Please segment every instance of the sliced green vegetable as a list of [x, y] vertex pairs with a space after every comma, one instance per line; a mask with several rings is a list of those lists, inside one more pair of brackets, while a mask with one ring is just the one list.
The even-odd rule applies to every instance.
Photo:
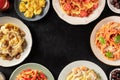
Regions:
[[113, 54], [110, 52], [106, 52], [106, 54], [105, 55], [109, 58], [113, 58]]
[[104, 38], [103, 37], [99, 37], [99, 40], [101, 44], [105, 44], [106, 42]]
[[116, 43], [119, 43], [120, 41], [120, 35], [117, 35], [114, 39], [115, 44]]

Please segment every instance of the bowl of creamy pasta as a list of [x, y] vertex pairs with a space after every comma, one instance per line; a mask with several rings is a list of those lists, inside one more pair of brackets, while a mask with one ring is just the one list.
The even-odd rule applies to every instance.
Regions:
[[64, 67], [62, 71], [61, 71], [59, 76], [58, 79], [59, 80], [108, 80], [106, 74], [104, 72], [99, 66], [92, 62], [84, 60], [78, 60], [80, 61], [75, 61], [71, 63]]
[[31, 34], [27, 26], [22, 22], [18, 19], [11, 17], [0, 17], [0, 66], [6, 67], [10, 67], [18, 64], [22, 62], [29, 55], [32, 45], [32, 39]]
[[50, 5], [50, 1], [48, 0], [15, 0], [14, 3], [14, 7], [16, 11], [16, 12], [19, 16], [25, 20], [30, 21], [36, 21], [42, 19], [47, 13], [49, 9]]
[[112, 16], [108, 17], [102, 20], [96, 25], [91, 34], [90, 40], [91, 46], [91, 50], [92, 48], [93, 52], [98, 59], [103, 62], [109, 65], [117, 66], [120, 65], [120, 52], [119, 47], [120, 35], [119, 37], [120, 33], [120, 17], [116, 16]]
[[70, 24], [75, 25], [84, 25], [89, 23], [93, 21], [98, 18], [101, 14], [105, 6], [105, 2], [107, 1], [103, 0], [53, 0], [52, 3], [54, 9], [59, 17], [63, 20]]

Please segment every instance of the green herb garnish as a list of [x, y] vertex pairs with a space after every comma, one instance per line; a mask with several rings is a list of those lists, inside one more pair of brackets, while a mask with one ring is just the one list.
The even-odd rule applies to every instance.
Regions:
[[114, 39], [115, 44], [116, 43], [119, 43], [120, 41], [120, 35], [117, 35]]
[[106, 54], [105, 55], [109, 58], [113, 58], [113, 54], [110, 52], [106, 52]]
[[99, 37], [99, 40], [101, 44], [105, 44], [106, 42], [104, 38], [103, 37]]

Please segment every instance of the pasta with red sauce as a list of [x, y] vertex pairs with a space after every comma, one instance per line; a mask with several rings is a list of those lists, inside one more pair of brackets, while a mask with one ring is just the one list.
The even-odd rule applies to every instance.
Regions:
[[21, 71], [22, 72], [18, 75], [17, 75], [15, 80], [48, 80], [46, 75], [41, 71], [36, 70], [32, 69], [28, 69]]
[[67, 15], [75, 17], [86, 17], [90, 15], [91, 13], [92, 15], [92, 13], [98, 6], [99, 0], [59, 0], [60, 5], [63, 10]]
[[100, 50], [102, 54], [106, 59], [111, 60], [120, 60], [120, 23], [116, 22], [109, 22], [107, 23], [100, 28], [96, 33], [95, 43], [96, 45]]

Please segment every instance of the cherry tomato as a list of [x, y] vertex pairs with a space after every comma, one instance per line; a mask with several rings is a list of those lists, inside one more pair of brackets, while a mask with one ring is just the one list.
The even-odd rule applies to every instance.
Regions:
[[66, 3], [64, 8], [66, 11], [70, 11], [72, 7], [71, 6], [69, 3]]
[[80, 16], [83, 17], [88, 16], [88, 13], [86, 11], [82, 10], [80, 13]]

